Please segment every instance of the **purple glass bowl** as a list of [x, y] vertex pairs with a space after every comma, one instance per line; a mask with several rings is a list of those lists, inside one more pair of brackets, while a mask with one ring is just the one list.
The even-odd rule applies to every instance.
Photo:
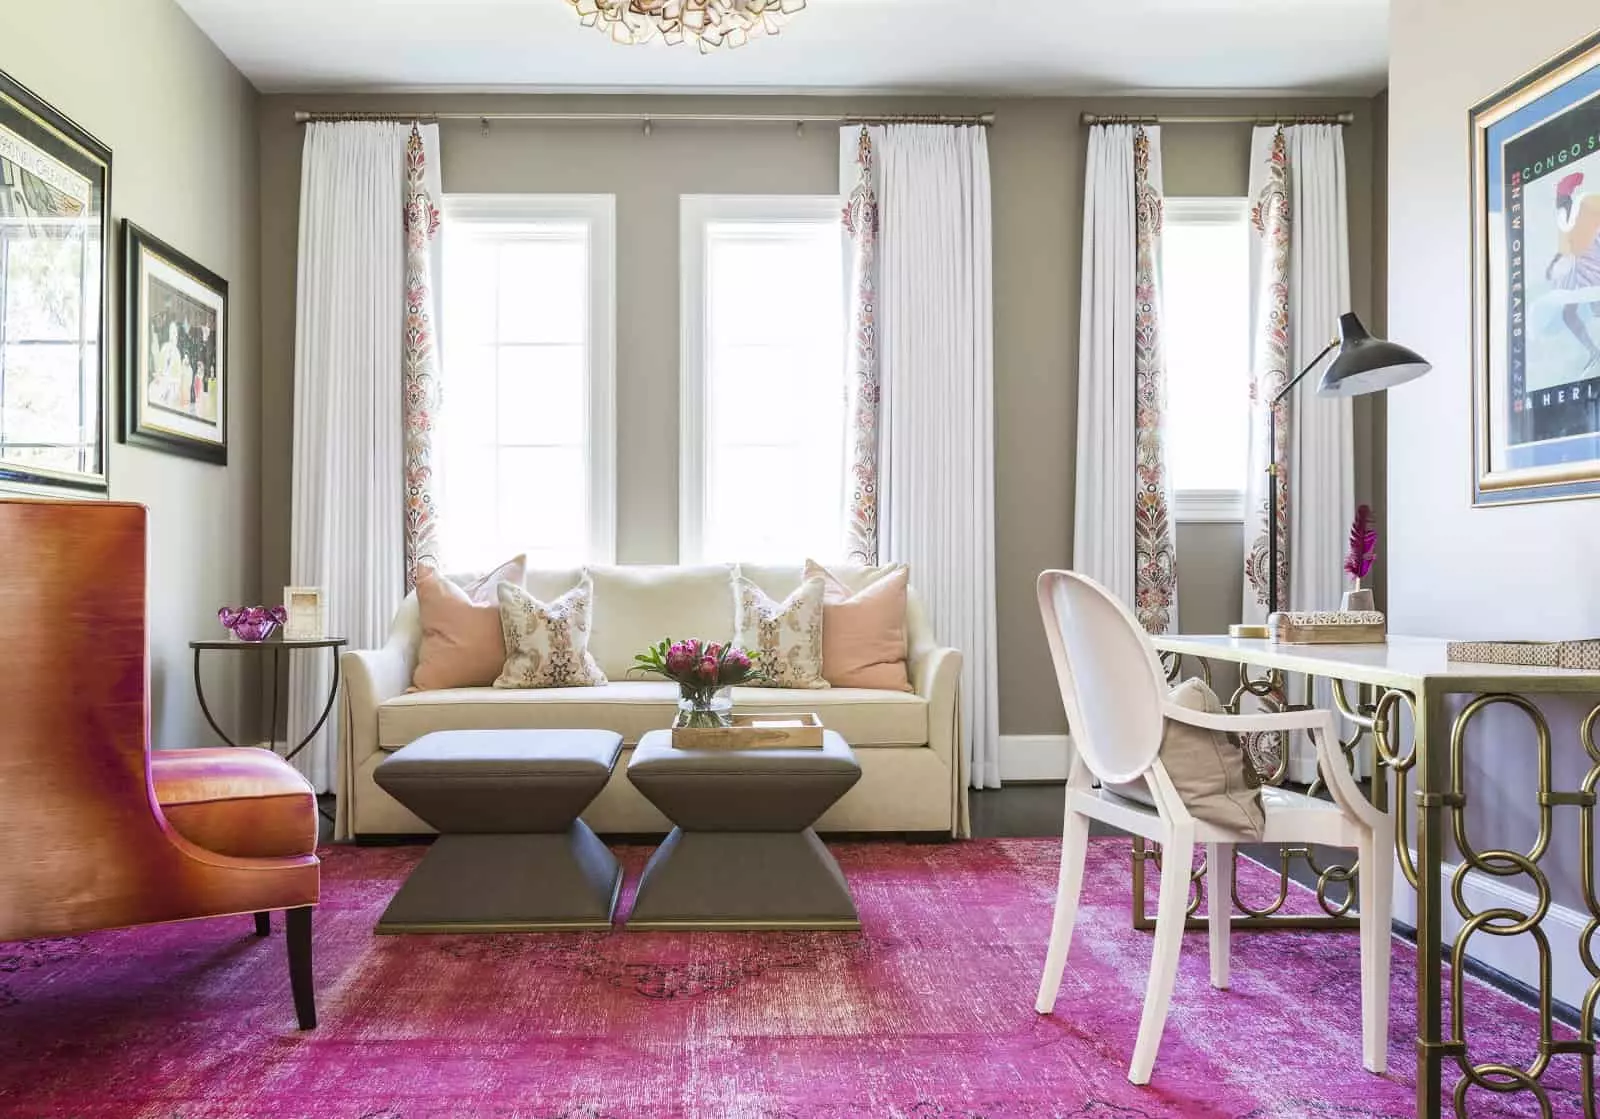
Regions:
[[286, 621], [287, 613], [284, 607], [280, 606], [270, 608], [258, 606], [254, 607], [242, 607], [237, 610], [226, 607], [221, 608], [218, 613], [218, 620], [241, 641], [256, 643], [266, 640], [277, 627]]

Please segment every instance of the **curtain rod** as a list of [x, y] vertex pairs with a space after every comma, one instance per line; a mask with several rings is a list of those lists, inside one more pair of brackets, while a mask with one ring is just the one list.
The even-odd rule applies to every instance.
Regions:
[[858, 124], [937, 124], [993, 126], [993, 112], [972, 115], [926, 114], [840, 115], [777, 114], [611, 113], [605, 112], [434, 112], [414, 113], [370, 112], [310, 112], [301, 110], [294, 113], [295, 123], [352, 121], [437, 122], [451, 120], [477, 121], [483, 124], [493, 121], [650, 124], [657, 123], [725, 123], [746, 124], [769, 123], [801, 124], [808, 123], [845, 125]]
[[1111, 115], [1086, 112], [1081, 115], [1081, 124], [1088, 126], [1099, 124], [1250, 124], [1258, 125], [1335, 124], [1343, 126], [1353, 125], [1355, 118], [1353, 111], [1334, 114], [1289, 116], [1220, 115]]

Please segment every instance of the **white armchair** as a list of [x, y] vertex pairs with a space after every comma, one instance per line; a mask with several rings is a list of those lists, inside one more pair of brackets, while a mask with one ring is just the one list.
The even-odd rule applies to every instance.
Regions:
[[[1193, 818], [1159, 757], [1165, 718], [1230, 734], [1301, 730], [1310, 734], [1332, 802], [1273, 787], [1262, 789], [1266, 821], [1262, 842], [1315, 843], [1358, 850], [1364, 1067], [1375, 1073], [1385, 1072], [1390, 960], [1390, 921], [1393, 862], [1390, 817], [1365, 798], [1334, 745], [1333, 715], [1324, 710], [1233, 716], [1195, 711], [1169, 702], [1158, 654], [1129, 610], [1096, 582], [1073, 572], [1045, 571], [1038, 579], [1038, 598], [1076, 751], [1067, 788], [1061, 867], [1054, 917], [1036, 1009], [1049, 1014], [1059, 992], [1075, 921], [1087, 853], [1090, 818], [1162, 844], [1162, 872], [1152, 962], [1129, 1078], [1136, 1085], [1149, 1081], [1169, 1008], [1185, 925], [1194, 845], [1205, 842], [1208, 852], [1210, 969], [1212, 986], [1224, 990], [1229, 985], [1229, 942], [1234, 844], [1256, 839]], [[1146, 781], [1156, 807], [1151, 808], [1094, 786], [1097, 779], [1103, 786]]]

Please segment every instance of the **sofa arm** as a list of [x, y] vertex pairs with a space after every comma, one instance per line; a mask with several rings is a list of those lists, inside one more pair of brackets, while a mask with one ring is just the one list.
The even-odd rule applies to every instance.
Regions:
[[960, 839], [970, 835], [967, 788], [966, 753], [962, 737], [960, 691], [962, 655], [957, 649], [945, 647], [930, 647], [917, 651], [910, 662], [910, 675], [914, 691], [928, 702], [928, 744], [949, 767], [952, 777], [952, 834]]
[[415, 664], [415, 650], [410, 642], [398, 636], [381, 649], [344, 652], [340, 660], [344, 681], [341, 729], [339, 737], [335, 840], [352, 839], [353, 800], [356, 770], [378, 751], [378, 708], [386, 701], [405, 692], [410, 684]]

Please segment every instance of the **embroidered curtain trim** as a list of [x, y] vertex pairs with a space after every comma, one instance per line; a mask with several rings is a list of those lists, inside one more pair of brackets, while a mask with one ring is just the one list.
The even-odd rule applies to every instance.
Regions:
[[851, 336], [846, 377], [847, 441], [846, 483], [849, 489], [845, 528], [845, 555], [848, 562], [872, 566], [878, 562], [878, 437], [880, 422], [880, 378], [877, 331], [877, 251], [879, 212], [874, 176], [872, 143], [867, 127], [862, 127], [858, 141], [856, 181], [845, 200], [841, 219], [851, 247]]
[[434, 491], [432, 441], [439, 400], [435, 338], [432, 320], [431, 265], [432, 243], [440, 224], [440, 214], [425, 185], [426, 154], [419, 130], [414, 124], [406, 148], [406, 181], [404, 201], [405, 269], [405, 327], [403, 377], [403, 460], [405, 513], [404, 568], [407, 593], [413, 588], [417, 566], [438, 567], [438, 513]]
[[1158, 264], [1163, 215], [1162, 196], [1150, 181], [1150, 141], [1142, 127], [1134, 139], [1135, 199], [1135, 465], [1136, 473], [1134, 518], [1135, 586], [1135, 614], [1148, 633], [1165, 633], [1171, 628], [1177, 595], [1176, 551], [1171, 517], [1170, 482], [1164, 451], [1165, 373], [1160, 331], [1161, 299]]
[[1285, 136], [1280, 126], [1273, 139], [1266, 177], [1252, 205], [1251, 223], [1258, 240], [1264, 269], [1258, 294], [1258, 322], [1250, 382], [1251, 444], [1247, 478], [1245, 582], [1247, 614], [1252, 602], [1260, 613], [1269, 603], [1269, 514], [1276, 517], [1278, 528], [1278, 603], [1289, 603], [1289, 495], [1291, 488], [1289, 453], [1291, 401], [1286, 398], [1276, 405], [1277, 508], [1268, 514], [1271, 489], [1267, 475], [1272, 401], [1289, 381], [1289, 276], [1292, 221]]

